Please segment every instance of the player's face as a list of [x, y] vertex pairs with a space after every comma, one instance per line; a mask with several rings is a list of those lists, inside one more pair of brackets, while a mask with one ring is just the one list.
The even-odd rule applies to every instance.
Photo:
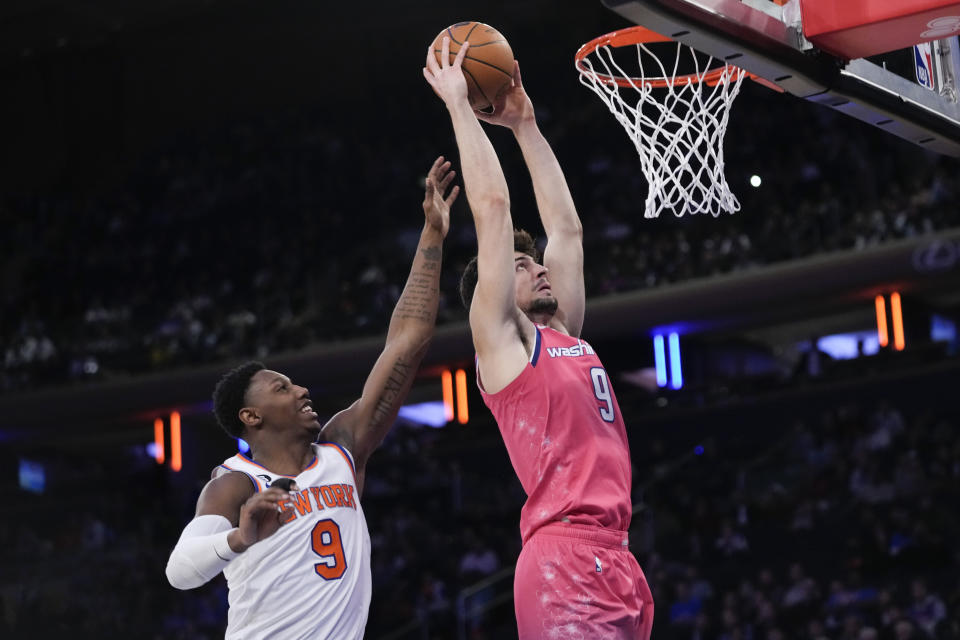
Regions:
[[247, 400], [251, 407], [255, 408], [262, 419], [264, 424], [268, 425], [316, 430], [320, 428], [317, 414], [313, 409], [308, 390], [304, 387], [296, 385], [286, 376], [277, 372], [264, 369], [254, 374], [247, 392]]
[[515, 252], [515, 285], [516, 305], [527, 314], [542, 314], [553, 315], [558, 307], [558, 303], [553, 294], [547, 275], [548, 269], [534, 261], [532, 257], [524, 253]]

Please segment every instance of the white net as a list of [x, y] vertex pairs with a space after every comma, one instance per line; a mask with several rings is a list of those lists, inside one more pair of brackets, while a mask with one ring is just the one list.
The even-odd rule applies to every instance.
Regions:
[[[627, 74], [614, 58], [614, 48], [608, 45], [598, 47], [579, 61], [580, 81], [601, 98], [634, 142], [649, 189], [645, 203], [645, 218], [656, 218], [664, 208], [677, 215], [709, 213], [716, 217], [724, 211], [734, 213], [740, 209], [740, 204], [729, 188], [724, 175], [723, 141], [731, 106], [740, 89], [745, 73], [730, 64], [712, 70], [713, 57], [705, 62], [688, 46], [677, 43], [672, 69], [668, 72], [660, 58], [644, 43], [621, 48], [628, 50], [635, 48], [639, 73]], [[682, 56], [694, 72], [677, 78]]]

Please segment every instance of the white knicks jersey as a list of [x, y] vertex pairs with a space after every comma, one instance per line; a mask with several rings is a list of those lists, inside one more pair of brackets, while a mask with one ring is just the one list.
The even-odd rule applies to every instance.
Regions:
[[[229, 587], [226, 640], [278, 640], [363, 639], [371, 597], [370, 537], [357, 493], [354, 464], [351, 455], [337, 444], [326, 442], [313, 445], [316, 457], [312, 464], [294, 478], [300, 491], [292, 492], [294, 509], [285, 510], [286, 521], [275, 534], [255, 544], [230, 562], [223, 571]], [[272, 472], [239, 453], [224, 462], [218, 470], [218, 475], [240, 471], [249, 476], [257, 491], [265, 490], [276, 478], [290, 477]]]

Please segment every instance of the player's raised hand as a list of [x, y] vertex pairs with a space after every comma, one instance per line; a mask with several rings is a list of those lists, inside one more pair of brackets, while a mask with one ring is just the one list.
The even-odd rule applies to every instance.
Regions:
[[[252, 495], [241, 507], [238, 529], [240, 541], [245, 549], [275, 533], [288, 517], [282, 511], [290, 506], [289, 502], [291, 498], [290, 492], [274, 487]], [[290, 489], [297, 490], [295, 483]], [[242, 549], [233, 549], [240, 552]]]
[[442, 38], [440, 60], [438, 61], [431, 44], [427, 51], [426, 64], [423, 70], [424, 77], [434, 90], [444, 101], [448, 108], [461, 101], [466, 102], [468, 93], [466, 79], [462, 71], [462, 63], [469, 46], [469, 42], [464, 42], [460, 48], [453, 62], [450, 62], [449, 57], [450, 39], [448, 35]]
[[444, 238], [449, 228], [450, 207], [456, 199], [460, 190], [459, 186], [455, 185], [447, 191], [457, 172], [451, 169], [451, 163], [440, 156], [434, 162], [425, 180], [425, 192], [423, 207], [427, 223], [439, 231]]
[[476, 111], [478, 119], [488, 123], [506, 127], [514, 130], [525, 121], [535, 119], [534, 109], [531, 101], [523, 88], [518, 61], [514, 60], [513, 76], [510, 84], [506, 87], [494, 98], [492, 112]]

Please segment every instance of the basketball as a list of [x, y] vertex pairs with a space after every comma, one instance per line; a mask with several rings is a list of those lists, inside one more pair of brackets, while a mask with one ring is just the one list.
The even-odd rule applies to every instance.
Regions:
[[512, 78], [514, 66], [514, 58], [510, 45], [501, 33], [491, 26], [475, 21], [455, 23], [442, 31], [435, 38], [432, 47], [439, 60], [441, 52], [442, 39], [445, 35], [450, 37], [450, 59], [452, 63], [463, 42], [469, 41], [470, 47], [463, 62], [462, 68], [467, 81], [469, 102], [476, 111], [489, 108], [497, 94], [507, 86]]

